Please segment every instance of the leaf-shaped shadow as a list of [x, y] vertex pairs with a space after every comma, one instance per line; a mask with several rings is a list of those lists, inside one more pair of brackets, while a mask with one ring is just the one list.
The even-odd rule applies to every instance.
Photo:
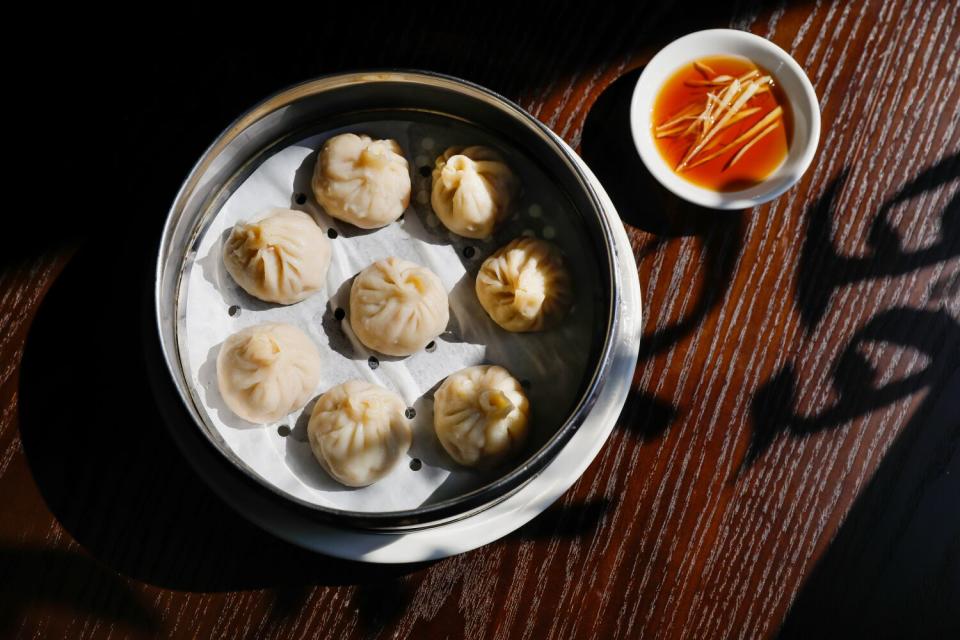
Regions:
[[[908, 182], [880, 207], [870, 226], [867, 237], [872, 253], [867, 256], [843, 256], [837, 250], [830, 232], [840, 194], [850, 173], [846, 168], [832, 181], [821, 196], [808, 211], [807, 230], [798, 268], [797, 301], [801, 317], [810, 332], [823, 316], [833, 294], [841, 287], [875, 278], [899, 276], [923, 267], [944, 261], [960, 254], [960, 190], [956, 193], [941, 212], [939, 240], [931, 245], [915, 250], [903, 250], [901, 237], [891, 225], [888, 216], [894, 206], [944, 186], [960, 177], [960, 154], [951, 154], [921, 172]], [[912, 215], [924, 215], [922, 211]]]
[[[935, 382], [960, 365], [960, 324], [945, 310], [921, 310], [898, 306], [879, 313], [854, 334], [832, 368], [831, 375], [838, 399], [833, 405], [814, 415], [802, 415], [796, 412], [796, 374], [791, 364], [786, 365], [755, 393], [751, 407], [753, 422], [752, 439], [742, 468], [753, 464], [769, 447], [781, 433], [803, 436], [844, 425], [849, 421], [896, 402]], [[922, 370], [876, 387], [877, 371], [860, 353], [861, 346], [869, 342], [884, 342], [904, 348], [912, 348], [926, 355], [929, 361]]]

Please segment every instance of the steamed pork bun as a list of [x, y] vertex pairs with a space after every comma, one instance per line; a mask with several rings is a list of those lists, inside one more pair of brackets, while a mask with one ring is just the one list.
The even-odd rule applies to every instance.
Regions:
[[434, 399], [434, 427], [441, 444], [454, 460], [463, 465], [473, 467], [491, 467], [511, 457], [521, 449], [527, 438], [530, 410], [528, 401], [519, 382], [503, 367], [492, 365], [482, 365], [465, 368], [449, 376], [436, 391]]
[[271, 323], [249, 327], [230, 336], [221, 346], [217, 361], [218, 386], [222, 397], [230, 410], [247, 421], [263, 424], [276, 421], [305, 405], [319, 381], [320, 367], [320, 356], [315, 346], [308, 336], [299, 329], [289, 324]]
[[514, 173], [497, 152], [485, 146], [450, 147], [436, 161], [432, 176], [433, 183], [431, 198], [432, 208], [442, 223], [453, 233], [469, 238], [482, 239], [492, 234], [499, 223], [505, 219], [519, 190], [519, 183]]
[[335, 479], [342, 484], [353, 487], [367, 486], [387, 475], [407, 452], [412, 442], [411, 426], [405, 415], [406, 405], [398, 394], [373, 384], [358, 380], [350, 380], [325, 392], [314, 406], [308, 426], [308, 439], [314, 455], [323, 468]]
[[364, 229], [372, 229], [382, 227], [399, 218], [409, 204], [411, 187], [408, 163], [399, 144], [393, 140], [373, 140], [370, 136], [347, 133], [331, 137], [320, 151], [312, 179], [312, 188], [315, 198], [329, 215]]
[[559, 322], [569, 309], [573, 301], [573, 293], [571, 279], [559, 249], [545, 241], [529, 237], [521, 237], [504, 246], [484, 261], [477, 276], [475, 290], [481, 305], [492, 319], [501, 327], [512, 332], [531, 332], [548, 328]]
[[285, 304], [297, 303], [324, 287], [331, 256], [330, 243], [326, 235], [307, 213], [284, 209], [274, 209], [257, 222], [236, 224], [224, 245], [223, 258], [226, 269], [239, 286], [251, 295], [264, 301]]
[[352, 285], [350, 296], [350, 324], [358, 339], [368, 348], [391, 356], [406, 356], [420, 350], [445, 330], [449, 317], [448, 296], [439, 278], [430, 270], [414, 263], [394, 257], [390, 257], [373, 263], [359, 274]]

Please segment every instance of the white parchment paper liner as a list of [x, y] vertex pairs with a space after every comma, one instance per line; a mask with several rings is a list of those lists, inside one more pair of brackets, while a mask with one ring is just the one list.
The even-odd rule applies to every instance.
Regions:
[[[195, 261], [184, 268], [182, 301], [185, 326], [179, 337], [187, 371], [206, 421], [253, 471], [281, 491], [314, 504], [355, 511], [378, 512], [407, 509], [453, 497], [491, 481], [497, 472], [480, 473], [457, 466], [440, 447], [432, 428], [432, 392], [447, 375], [467, 366], [491, 362], [505, 367], [528, 386], [534, 421], [530, 442], [518, 462], [544, 444], [568, 416], [587, 373], [593, 327], [605, 315], [596, 309], [597, 259], [584, 244], [581, 227], [569, 203], [531, 161], [463, 125], [452, 127], [439, 123], [379, 121], [344, 129], [399, 140], [410, 163], [413, 186], [411, 205], [401, 220], [376, 231], [363, 231], [328, 217], [311, 196], [309, 185], [317, 150], [337, 130], [309, 137], [275, 152], [233, 191], [199, 239]], [[413, 444], [407, 457], [384, 480], [362, 489], [343, 487], [330, 478], [315, 460], [306, 440], [306, 426], [314, 400], [281, 422], [269, 425], [251, 425], [229, 412], [217, 390], [216, 359], [221, 343], [233, 332], [262, 322], [286, 322], [302, 328], [316, 343], [324, 365], [315, 396], [352, 377], [367, 380], [398, 392], [415, 411]], [[336, 230], [326, 290], [292, 306], [273, 305], [251, 298], [232, 281], [221, 260], [222, 243], [235, 222], [255, 219], [276, 206], [308, 211], [324, 230]], [[349, 288], [354, 276], [373, 261], [394, 255], [432, 268], [449, 292], [451, 324], [432, 349], [402, 359], [383, 356], [365, 348], [351, 332], [348, 321], [335, 319], [337, 308], [348, 312]], [[486, 316], [474, 293], [474, 275], [485, 257], [520, 233], [536, 234], [560, 244], [573, 268], [578, 303], [560, 328], [538, 334], [511, 334], [500, 329]], [[484, 242], [461, 238], [446, 231], [429, 209], [430, 176], [421, 167], [432, 167], [435, 156], [451, 145], [476, 143], [497, 145], [520, 175], [525, 189], [517, 214], [494, 238]], [[415, 472], [408, 463], [416, 457], [423, 465]]]

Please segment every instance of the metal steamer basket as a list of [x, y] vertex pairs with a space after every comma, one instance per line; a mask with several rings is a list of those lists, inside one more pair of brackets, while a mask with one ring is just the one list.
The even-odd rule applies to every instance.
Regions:
[[[616, 394], [602, 395], [612, 370], [620, 377], [633, 370], [628, 344], [635, 359], [639, 320], [639, 294], [635, 282], [623, 282], [633, 255], [624, 255], [625, 237], [612, 205], [583, 163], [557, 136], [521, 108], [489, 90], [455, 78], [424, 72], [393, 71], [340, 74], [307, 81], [271, 96], [238, 118], [204, 153], [183, 184], [168, 215], [159, 247], [154, 298], [158, 342], [154, 347], [153, 384], [173, 436], [196, 469], [220, 494], [243, 492], [243, 503], [259, 513], [257, 520], [309, 522], [350, 529], [389, 533], [428, 529], [473, 516], [505, 500], [536, 478], [556, 457], [589, 416], [594, 406], [615, 418], [625, 399], [627, 383], [616, 382]], [[375, 510], [344, 509], [295, 496], [266, 478], [231, 448], [216, 428], [186, 358], [187, 274], [197, 266], [199, 241], [232, 193], [259, 167], [283, 147], [325, 131], [362, 130], [370, 124], [403, 121], [468, 130], [510, 148], [512, 154], [548, 180], [556, 192], [567, 204], [562, 213], [577, 230], [585, 264], [570, 264], [573, 271], [591, 280], [577, 294], [589, 297], [593, 320], [586, 324], [584, 366], [563, 418], [549, 424], [534, 422], [538, 434], [512, 464], [482, 476], [459, 493], [439, 495], [411, 508]], [[510, 239], [498, 236], [488, 253]], [[425, 214], [408, 210], [407, 216]]]

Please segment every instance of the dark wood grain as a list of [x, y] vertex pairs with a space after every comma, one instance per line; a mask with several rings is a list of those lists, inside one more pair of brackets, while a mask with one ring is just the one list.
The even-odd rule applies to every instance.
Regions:
[[[130, 31], [94, 51], [104, 87], [105, 165], [118, 177], [109, 197], [91, 191], [50, 241], [23, 244], [4, 258], [0, 277], [0, 635], [6, 637], [186, 637], [671, 638], [844, 637], [952, 637], [960, 626], [960, 112], [960, 3], [870, 0], [866, 2], [734, 3], [704, 11], [682, 3], [639, 3], [631, 12], [554, 6], [549, 20], [464, 8], [444, 22], [428, 11], [365, 18], [358, 41], [346, 35], [336, 15], [310, 26], [294, 24], [284, 46], [265, 46], [261, 34], [240, 34], [229, 47], [199, 39], [170, 44]], [[167, 205], [192, 162], [226, 122], [265, 94], [300, 79], [340, 69], [377, 66], [431, 68], [480, 82], [516, 100], [579, 150], [615, 199], [635, 250], [645, 305], [644, 334], [633, 392], [612, 436], [583, 477], [547, 512], [507, 538], [467, 554], [424, 565], [373, 567], [313, 555], [277, 541], [222, 505], [182, 461], [153, 408], [139, 346], [153, 250]], [[808, 72], [820, 98], [824, 126], [818, 156], [799, 184], [770, 205], [732, 214], [699, 210], [677, 202], [647, 177], [629, 142], [625, 107], [639, 70], [660, 47], [681, 34], [709, 26], [733, 26], [765, 36], [789, 51]], [[92, 228], [76, 219], [108, 221]]]

